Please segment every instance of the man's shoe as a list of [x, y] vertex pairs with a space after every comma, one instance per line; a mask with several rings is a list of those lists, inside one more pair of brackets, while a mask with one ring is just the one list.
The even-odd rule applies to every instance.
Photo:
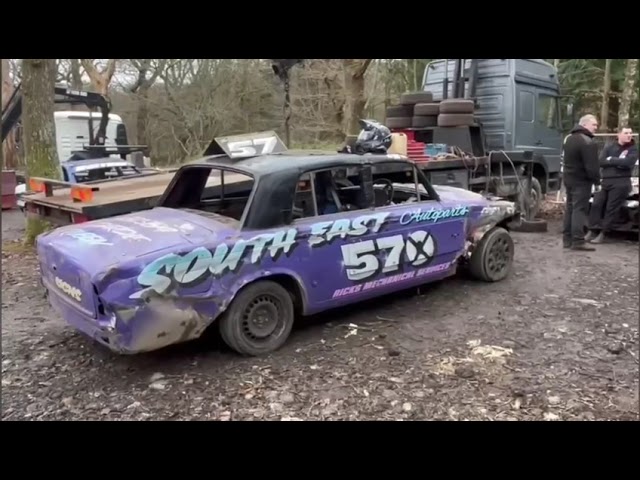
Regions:
[[590, 230], [589, 230], [585, 237], [585, 242], [589, 242], [593, 240], [596, 236], [594, 232]]
[[594, 251], [597, 250], [593, 247], [589, 246], [586, 244], [574, 244], [573, 246], [572, 244], [571, 250], [578, 251]]
[[604, 233], [602, 232], [600, 232], [598, 236], [594, 239], [591, 242], [591, 243], [596, 244], [602, 244], [605, 240]]

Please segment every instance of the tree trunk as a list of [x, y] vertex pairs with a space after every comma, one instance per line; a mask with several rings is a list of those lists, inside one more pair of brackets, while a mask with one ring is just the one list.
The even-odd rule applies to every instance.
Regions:
[[606, 133], [609, 129], [608, 125], [609, 109], [609, 104], [611, 89], [611, 65], [612, 59], [606, 59], [604, 75], [603, 89], [602, 96], [603, 94], [601, 113], [601, 130]]
[[[3, 156], [2, 168], [11, 169], [15, 169], [17, 166], [17, 150], [15, 128], [7, 136], [2, 146]], [[1, 64], [2, 73], [1, 98], [2, 99], [1, 107], [3, 110], [14, 91], [14, 87], [10, 75], [9, 59], [2, 59]]]
[[366, 104], [365, 91], [365, 74], [373, 59], [343, 59], [345, 95], [346, 100], [345, 104], [344, 125], [343, 131], [345, 139], [349, 135], [356, 135], [359, 131], [359, 120], [362, 118]]
[[107, 65], [103, 71], [99, 71], [93, 63], [91, 59], [81, 59], [81, 63], [91, 82], [92, 88], [98, 93], [107, 96], [109, 91], [109, 86], [112, 78], [115, 72], [116, 64], [116, 59], [109, 59]]
[[[22, 73], [23, 111], [23, 141], [26, 164], [26, 177], [39, 177], [60, 178], [56, 150], [54, 114], [54, 92], [56, 77], [56, 64], [55, 59], [24, 59]], [[37, 236], [46, 229], [46, 225], [42, 220], [29, 218], [27, 223], [26, 236], [26, 242], [31, 245]]]
[[81, 70], [80, 59], [70, 59], [71, 66], [70, 67], [71, 73], [70, 71], [71, 77], [71, 84], [72, 88], [79, 90], [83, 89], [83, 84]]
[[291, 133], [290, 122], [292, 114], [291, 102], [290, 95], [290, 77], [288, 72], [284, 82], [284, 94], [283, 113], [284, 121], [285, 139], [285, 143], [288, 148], [291, 148]]
[[147, 75], [152, 67], [152, 62], [148, 59], [138, 60], [140, 59], [130, 59], [131, 63], [138, 70], [138, 77], [136, 83], [130, 88], [130, 92], [136, 94], [137, 98], [136, 131], [136, 139], [138, 145], [148, 145], [147, 154], [151, 156], [151, 144], [147, 136], [147, 129], [149, 114], [149, 91], [158, 78], [164, 71], [166, 64], [166, 58], [159, 61], [149, 79]]
[[[78, 90], [82, 90], [84, 87], [82, 79], [81, 65], [79, 59], [70, 59], [70, 84], [71, 88]], [[84, 111], [88, 108], [84, 105], [80, 104], [72, 104], [66, 108], [75, 111]]]
[[626, 65], [624, 82], [618, 117], [618, 128], [627, 127], [629, 126], [629, 121], [631, 106], [633, 103], [637, 94], [636, 87], [638, 72], [638, 59], [628, 59]]
[[148, 153], [150, 156], [150, 144], [147, 137], [147, 126], [149, 114], [148, 102], [149, 102], [148, 96], [149, 90], [148, 88], [142, 88], [138, 91], [137, 102], [136, 129], [137, 145], [147, 145], [148, 149]]

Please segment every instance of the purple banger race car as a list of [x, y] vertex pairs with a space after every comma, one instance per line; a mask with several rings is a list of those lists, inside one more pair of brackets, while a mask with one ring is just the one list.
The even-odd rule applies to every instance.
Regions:
[[[450, 187], [433, 187], [411, 161], [400, 155], [296, 152], [273, 148], [279, 139], [254, 137], [250, 140], [230, 141], [228, 137], [222, 153], [182, 166], [153, 209], [61, 228], [39, 236], [37, 246], [43, 282], [53, 307], [74, 327], [118, 353], [146, 352], [199, 337], [215, 321], [225, 343], [242, 355], [259, 355], [279, 349], [288, 338], [296, 315], [307, 315], [438, 280], [455, 274], [461, 264], [475, 277], [484, 281], [500, 281], [509, 274], [515, 249], [507, 227], [521, 218], [513, 203]], [[269, 146], [269, 154], [255, 154], [255, 148], [247, 145]]]

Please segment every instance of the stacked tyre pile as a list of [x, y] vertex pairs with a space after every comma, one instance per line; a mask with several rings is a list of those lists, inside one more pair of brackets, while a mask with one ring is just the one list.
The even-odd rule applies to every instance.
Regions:
[[412, 92], [401, 94], [399, 105], [391, 106], [387, 107], [385, 124], [390, 129], [394, 130], [410, 128], [421, 128], [433, 126], [437, 126], [437, 122], [439, 111], [439, 104], [433, 102], [433, 94], [428, 91], [422, 92]]
[[447, 127], [468, 126], [474, 124], [474, 104], [473, 100], [465, 99], [447, 99], [440, 102], [437, 123], [438, 127]]
[[466, 99], [449, 99], [434, 103], [432, 92], [426, 91], [405, 93], [401, 95], [399, 105], [389, 106], [386, 110], [386, 126], [393, 130], [398, 130], [411, 128], [440, 127], [452, 127], [472, 125], [474, 121], [474, 101]]

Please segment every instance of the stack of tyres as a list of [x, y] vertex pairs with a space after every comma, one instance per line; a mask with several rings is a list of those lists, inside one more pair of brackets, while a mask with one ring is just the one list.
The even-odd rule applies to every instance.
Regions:
[[449, 127], [468, 126], [474, 124], [474, 104], [473, 100], [465, 99], [446, 99], [439, 103], [439, 113], [437, 119], [437, 126], [442, 127]]
[[388, 107], [386, 111], [386, 119], [385, 123], [388, 128], [393, 129], [420, 128], [437, 126], [437, 120], [439, 112], [437, 103], [433, 103], [433, 96], [432, 92], [426, 91], [410, 92], [401, 95], [399, 105]]

